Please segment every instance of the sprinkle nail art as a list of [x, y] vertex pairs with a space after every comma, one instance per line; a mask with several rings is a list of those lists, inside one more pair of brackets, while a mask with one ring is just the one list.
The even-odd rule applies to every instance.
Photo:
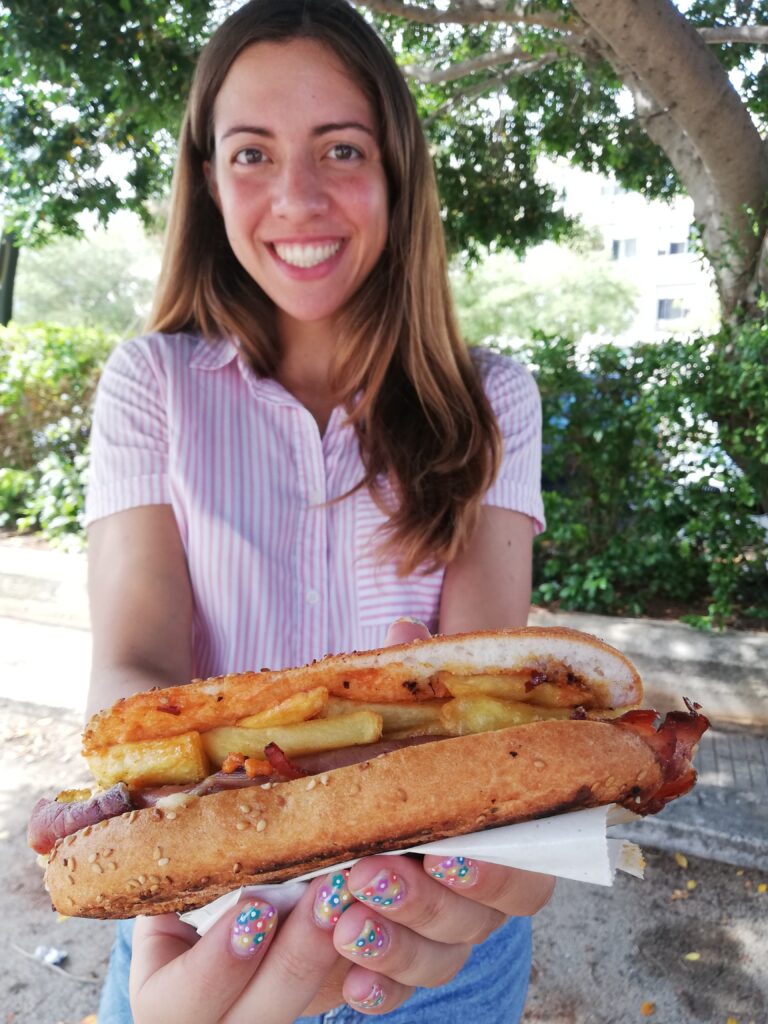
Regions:
[[348, 999], [348, 1003], [353, 1006], [364, 1009], [371, 1009], [379, 1007], [383, 1003], [385, 996], [383, 989], [378, 983], [374, 983], [368, 995], [364, 998], [359, 1000], [351, 998]]
[[469, 858], [459, 856], [444, 859], [436, 865], [428, 869], [431, 876], [451, 886], [469, 886], [477, 882], [478, 872], [477, 864]]
[[376, 922], [367, 918], [359, 936], [353, 941], [342, 946], [341, 948], [356, 955], [367, 958], [378, 956], [385, 950], [387, 943], [387, 936], [382, 927]]
[[274, 908], [269, 904], [259, 901], [247, 905], [238, 915], [231, 931], [230, 940], [232, 951], [239, 957], [249, 957], [255, 954], [265, 939], [273, 930], [276, 924], [276, 913]]
[[406, 891], [405, 883], [397, 874], [387, 869], [383, 869], [364, 887], [354, 892], [354, 896], [358, 901], [375, 905], [380, 907], [396, 909], [403, 899]]
[[333, 928], [343, 913], [353, 903], [352, 896], [347, 885], [349, 868], [327, 875], [315, 899], [313, 910], [314, 919], [318, 926], [328, 929]]

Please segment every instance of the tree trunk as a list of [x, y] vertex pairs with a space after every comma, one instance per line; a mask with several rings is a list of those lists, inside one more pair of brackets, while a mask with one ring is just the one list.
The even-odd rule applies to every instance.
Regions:
[[6, 326], [12, 317], [14, 284], [19, 255], [19, 249], [15, 242], [15, 234], [9, 231], [3, 233], [0, 243], [0, 326]]
[[768, 154], [748, 111], [721, 66], [705, 42], [670, 0], [572, 0], [573, 7], [597, 38], [597, 45], [634, 94], [638, 116], [645, 130], [666, 153], [694, 202], [694, 216], [702, 228], [703, 245], [715, 273], [724, 319], [734, 319], [756, 312], [753, 306], [757, 284], [760, 279], [760, 251], [766, 227], [765, 199], [768, 192]]

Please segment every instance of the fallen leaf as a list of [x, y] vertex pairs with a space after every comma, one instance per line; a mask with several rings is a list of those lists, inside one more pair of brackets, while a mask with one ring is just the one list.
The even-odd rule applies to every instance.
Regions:
[[96, 1014], [89, 1014], [80, 1021], [80, 1024], [97, 1024], [97, 1018]]
[[740, 869], [736, 871], [736, 875], [738, 876], [742, 876], [744, 873], [744, 869]]
[[697, 882], [693, 879], [689, 879], [686, 884], [687, 889], [690, 891], [694, 890], [697, 886]]
[[728, 1017], [726, 1023], [727, 1024], [739, 1024], [738, 1020], [736, 1018], [732, 1017]]
[[688, 898], [688, 892], [680, 889], [674, 889], [670, 899], [674, 901], [677, 900], [684, 900]]
[[768, 891], [768, 883], [760, 883], [757, 887], [757, 892], [763, 894]]
[[683, 958], [687, 961], [694, 962], [700, 960], [701, 956], [700, 952], [690, 952], [685, 954]]
[[677, 864], [682, 868], [688, 868], [688, 861], [686, 856], [681, 853], [677, 852], [674, 854], [674, 858]]
[[642, 1016], [646, 1017], [650, 1017], [656, 1012], [656, 1006], [653, 1002], [647, 1001], [642, 1004], [640, 1011]]

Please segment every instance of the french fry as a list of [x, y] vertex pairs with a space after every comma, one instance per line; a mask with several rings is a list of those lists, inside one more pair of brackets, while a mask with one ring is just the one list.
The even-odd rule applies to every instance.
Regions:
[[142, 788], [155, 785], [170, 785], [192, 783], [204, 779], [210, 772], [209, 762], [198, 732], [192, 731], [175, 737], [121, 744], [88, 755], [86, 759], [93, 774], [100, 786], [107, 788], [121, 781], [132, 787]]
[[459, 697], [445, 704], [441, 713], [441, 721], [448, 735], [460, 736], [495, 730], [547, 719], [568, 719], [571, 715], [571, 708], [545, 708], [521, 702], [505, 701], [482, 695], [470, 697]]
[[329, 697], [327, 688], [319, 687], [311, 690], [294, 694], [270, 708], [257, 714], [248, 716], [240, 720], [237, 725], [241, 727], [252, 728], [264, 728], [279, 725], [288, 725], [314, 718], [321, 714], [328, 702]]
[[530, 685], [537, 674], [529, 669], [519, 673], [488, 675], [461, 676], [446, 672], [438, 673], [439, 681], [453, 697], [472, 697], [482, 695], [508, 701], [523, 702], [546, 707], [562, 707], [589, 706], [593, 701], [593, 697], [575, 682], [565, 678], [557, 678], [557, 670], [551, 670], [550, 675], [556, 678], [551, 682], [540, 682]]
[[377, 742], [381, 737], [383, 724], [381, 716], [370, 711], [361, 711], [333, 718], [319, 718], [284, 726], [274, 726], [263, 729], [227, 727], [213, 729], [202, 735], [203, 744], [211, 761], [218, 767], [223, 763], [229, 753], [235, 752], [264, 760], [264, 749], [268, 743], [276, 743], [288, 757], [292, 757], [350, 746]]
[[395, 733], [411, 730], [421, 733], [435, 726], [440, 728], [440, 712], [446, 701], [415, 702], [411, 703], [386, 703], [353, 701], [331, 696], [321, 716], [331, 718], [359, 711], [369, 711], [381, 716], [383, 723], [383, 733], [386, 738]]

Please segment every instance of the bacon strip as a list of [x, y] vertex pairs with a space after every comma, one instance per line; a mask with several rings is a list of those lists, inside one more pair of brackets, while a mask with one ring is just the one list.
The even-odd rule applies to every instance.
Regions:
[[659, 790], [640, 806], [631, 805], [631, 809], [641, 815], [657, 813], [671, 800], [688, 792], [694, 785], [697, 775], [691, 762], [695, 749], [703, 734], [710, 726], [709, 720], [699, 712], [700, 706], [685, 698], [688, 712], [676, 711], [669, 712], [662, 718], [655, 710], [632, 710], [614, 721], [616, 725], [634, 732], [652, 748], [662, 768], [664, 780]]

